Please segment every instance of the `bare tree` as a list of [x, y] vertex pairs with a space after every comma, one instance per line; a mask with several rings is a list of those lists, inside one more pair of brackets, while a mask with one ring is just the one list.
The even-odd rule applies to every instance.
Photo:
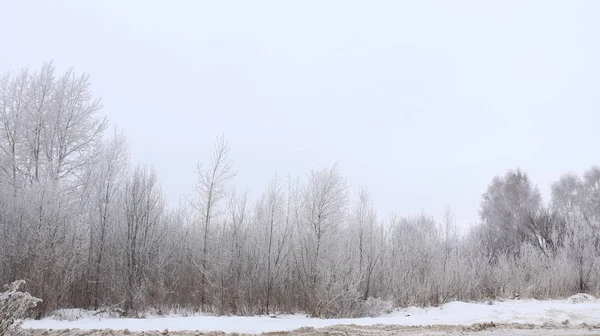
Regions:
[[[458, 267], [452, 267], [451, 262], [453, 255], [457, 251], [459, 240], [458, 233], [458, 229], [454, 215], [450, 208], [447, 206], [442, 215], [442, 221], [443, 245], [442, 277], [441, 280], [442, 292], [439, 301], [444, 302], [454, 294], [456, 296], [460, 296], [458, 288], [456, 288], [456, 284], [449, 284], [449, 277], [452, 277], [455, 282], [458, 277], [457, 273], [448, 274], [451, 268], [454, 272], [458, 271]], [[455, 255], [455, 260], [458, 261], [458, 259]], [[449, 289], [454, 286], [453, 290]]]
[[481, 220], [489, 232], [491, 239], [488, 243], [490, 253], [496, 255], [501, 252], [510, 251], [517, 254], [521, 243], [530, 238], [526, 229], [526, 224], [531, 216], [539, 210], [541, 202], [541, 197], [538, 189], [531, 182], [526, 174], [518, 170], [509, 172], [503, 177], [496, 177], [488, 187], [487, 192], [483, 194], [480, 213]]
[[26, 159], [23, 162], [23, 171], [30, 182], [40, 180], [42, 174], [46, 173], [44, 166], [44, 151], [46, 144], [50, 143], [52, 122], [51, 120], [52, 110], [52, 100], [56, 86], [55, 69], [51, 63], [46, 63], [39, 72], [32, 75], [30, 87], [28, 91], [28, 107], [24, 116], [24, 120], [26, 125], [23, 144]]
[[176, 308], [210, 310], [218, 314], [303, 313], [327, 317], [376, 315], [393, 305], [435, 305], [452, 300], [479, 300], [518, 293], [535, 298], [559, 298], [583, 291], [600, 296], [600, 168], [592, 167], [581, 176], [569, 173], [554, 183], [548, 207], [528, 175], [516, 169], [493, 179], [482, 197], [480, 220], [464, 235], [460, 233], [453, 213], [447, 208], [439, 222], [426, 214], [390, 216], [390, 220], [379, 221], [376, 208], [366, 189], [361, 188], [350, 208], [348, 185], [336, 166], [311, 171], [306, 178], [290, 179], [284, 184], [275, 177], [254, 201], [248, 191], [238, 193], [230, 183], [236, 175], [225, 138], [217, 138], [208, 166], [198, 165], [194, 198], [182, 205], [166, 207], [156, 172], [152, 168], [130, 167], [126, 138], [120, 133], [104, 139], [106, 120], [99, 115], [100, 101], [91, 94], [89, 77], [69, 71], [58, 74], [50, 62], [37, 71], [26, 71], [0, 76], [0, 283], [27, 278], [29, 291], [44, 301], [36, 307], [38, 318], [52, 313], [53, 309], [67, 307], [105, 309], [125, 308], [128, 314], [141, 313], [152, 307], [161, 310]]
[[363, 294], [362, 297], [365, 301], [369, 297], [371, 290], [371, 279], [374, 269], [378, 262], [381, 256], [380, 249], [377, 248], [377, 244], [380, 243], [377, 239], [377, 223], [376, 212], [370, 196], [365, 188], [361, 188], [359, 192], [357, 202], [352, 212], [350, 221], [351, 227], [355, 232], [358, 258], [358, 270]]
[[136, 298], [141, 301], [144, 295], [142, 288], [154, 254], [153, 249], [161, 235], [160, 227], [164, 209], [163, 198], [155, 170], [143, 167], [137, 167], [127, 182], [125, 188], [125, 194], [124, 209], [126, 220], [125, 251], [126, 257], [126, 285], [125, 308], [127, 313], [140, 307], [135, 305]]
[[233, 189], [230, 194], [227, 210], [228, 214], [225, 225], [221, 231], [220, 244], [223, 251], [220, 253], [221, 259], [220, 263], [222, 267], [220, 276], [222, 287], [220, 291], [221, 295], [221, 311], [225, 312], [229, 306], [231, 312], [235, 314], [247, 308], [246, 295], [247, 297], [246, 289], [243, 283], [244, 277], [252, 266], [250, 262], [250, 256], [247, 255], [250, 236], [250, 221], [252, 220], [251, 213], [249, 206], [249, 191], [238, 193]]
[[90, 291], [92, 308], [99, 309], [99, 295], [105, 251], [108, 244], [110, 229], [115, 230], [117, 222], [121, 219], [118, 209], [119, 203], [124, 201], [122, 197], [122, 187], [128, 168], [128, 151], [125, 136], [115, 132], [114, 136], [102, 145], [96, 170], [97, 170], [94, 183], [95, 189], [93, 193], [95, 200], [92, 204], [93, 208], [90, 231], [89, 254], [89, 263], [91, 268], [90, 280], [94, 290]]
[[19, 181], [19, 166], [20, 146], [22, 142], [23, 128], [23, 116], [28, 106], [27, 94], [30, 87], [30, 77], [27, 70], [23, 70], [17, 77], [12, 77], [7, 74], [0, 79], [0, 135], [2, 140], [0, 146], [2, 157], [2, 172], [12, 186], [13, 190], [13, 197], [15, 197], [20, 184]]
[[560, 177], [560, 179], [551, 185], [551, 205], [553, 210], [563, 213], [567, 213], [583, 201], [581, 191], [583, 183], [578, 176], [572, 173], [568, 173]]
[[258, 243], [261, 248], [261, 257], [262, 271], [265, 276], [263, 281], [265, 289], [265, 314], [270, 313], [273, 290], [282, 275], [286, 260], [289, 254], [288, 246], [292, 228], [286, 215], [286, 204], [284, 191], [278, 182], [276, 176], [270, 183], [267, 189], [258, 203], [255, 212], [255, 218], [259, 230], [258, 234], [259, 236]]
[[95, 152], [94, 150], [100, 141], [107, 124], [106, 118], [97, 116], [97, 112], [101, 108], [99, 99], [95, 99], [90, 91], [89, 75], [85, 74], [77, 76], [70, 69], [60, 77], [55, 84], [49, 107], [49, 116], [53, 121], [46, 130], [48, 141], [44, 149], [44, 153], [49, 165], [47, 169], [51, 177], [55, 179], [73, 179], [75, 183], [90, 161], [90, 157]]
[[340, 175], [336, 164], [331, 168], [311, 172], [303, 196], [303, 216], [302, 223], [306, 232], [302, 240], [303, 246], [302, 264], [304, 272], [304, 282], [308, 306], [313, 315], [320, 316], [318, 304], [319, 288], [322, 284], [321, 280], [323, 273], [322, 266], [324, 250], [328, 245], [333, 243], [330, 239], [345, 224], [346, 211], [348, 196], [346, 181]]
[[199, 213], [202, 230], [202, 249], [199, 266], [201, 279], [200, 298], [201, 307], [205, 310], [207, 290], [207, 274], [209, 271], [209, 263], [210, 259], [209, 250], [209, 242], [213, 221], [217, 214], [219, 203], [226, 195], [227, 188], [227, 183], [236, 176], [236, 172], [233, 168], [233, 161], [230, 160], [229, 155], [230, 149], [224, 137], [220, 137], [215, 143], [211, 159], [211, 164], [208, 169], [204, 169], [199, 163], [197, 167], [198, 181], [196, 188], [197, 198], [193, 205]]

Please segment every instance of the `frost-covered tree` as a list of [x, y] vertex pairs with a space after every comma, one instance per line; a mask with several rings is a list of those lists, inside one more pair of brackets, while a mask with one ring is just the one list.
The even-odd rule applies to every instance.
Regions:
[[439, 247], [440, 235], [437, 224], [432, 218], [424, 215], [414, 217], [398, 218], [392, 224], [392, 249], [393, 267], [392, 272], [396, 276], [393, 281], [394, 300], [400, 305], [413, 304], [438, 304], [438, 291], [436, 279], [436, 272], [439, 268], [438, 263], [442, 260]]
[[597, 266], [598, 256], [597, 252], [598, 244], [598, 237], [595, 233], [595, 229], [598, 224], [592, 219], [587, 218], [582, 211], [576, 209], [566, 216], [567, 228], [567, 232], [565, 240], [565, 252], [573, 264], [576, 272], [574, 275], [574, 285], [578, 292], [588, 293], [592, 286], [598, 287], [598, 279]]
[[323, 317], [376, 315], [390, 307], [390, 301], [397, 305], [435, 305], [454, 300], [478, 300], [520, 294], [527, 297], [562, 298], [583, 291], [600, 296], [600, 168], [592, 167], [581, 176], [569, 173], [551, 185], [551, 198], [545, 203], [530, 177], [518, 170], [494, 178], [481, 198], [480, 221], [466, 231], [448, 209], [438, 221], [428, 214], [379, 214], [366, 188], [351, 191], [338, 166], [309, 171], [308, 176], [263, 182], [265, 187], [239, 193], [231, 183], [236, 175], [225, 138], [217, 139], [208, 165], [198, 165], [194, 197], [184, 204], [169, 206], [162, 196], [159, 179], [153, 168], [131, 167], [124, 134], [105, 134], [106, 120], [100, 114], [99, 100], [91, 93], [89, 77], [70, 70], [60, 73], [49, 62], [38, 69], [0, 76], [0, 282], [7, 283], [23, 278], [28, 280], [28, 291], [44, 300], [34, 310], [39, 318], [61, 307], [123, 310], [129, 314], [142, 314], [150, 308], [162, 311], [171, 309], [200, 310], [221, 314], [307, 313]]
[[578, 176], [572, 173], [568, 173], [560, 177], [560, 179], [551, 185], [551, 205], [552, 209], [560, 213], [567, 213], [579, 205], [583, 201], [583, 197], [582, 193], [583, 183]]
[[456, 299], [460, 295], [459, 278], [459, 269], [458, 265], [459, 259], [459, 244], [460, 244], [458, 228], [455, 217], [449, 206], [443, 212], [440, 230], [442, 235], [442, 248], [441, 277], [439, 287], [440, 292], [439, 297], [439, 302], [446, 302], [450, 298]]
[[541, 197], [538, 189], [532, 183], [527, 175], [520, 170], [510, 171], [504, 177], [495, 177], [485, 193], [483, 194], [480, 213], [482, 223], [487, 230], [488, 238], [487, 244], [488, 252], [494, 255], [507, 252], [518, 253], [521, 244], [531, 238], [526, 228], [527, 224], [531, 217], [537, 213], [541, 204]]
[[290, 253], [289, 247], [292, 228], [286, 212], [286, 196], [283, 188], [275, 177], [270, 183], [267, 189], [257, 204], [255, 212], [255, 218], [258, 229], [258, 237], [257, 245], [260, 246], [261, 266], [260, 265], [261, 272], [264, 276], [261, 282], [263, 286], [265, 294], [264, 302], [265, 308], [265, 313], [269, 314], [272, 307], [272, 297], [277, 281], [279, 281], [285, 268], [286, 260]]
[[357, 269], [363, 299], [365, 300], [371, 295], [371, 285], [372, 279], [375, 269], [379, 262], [382, 254], [379, 227], [374, 206], [370, 196], [365, 188], [361, 188], [358, 195], [354, 208], [351, 212], [349, 222], [349, 229], [354, 237], [350, 240], [350, 244], [347, 248], [355, 251], [358, 265]]
[[89, 278], [88, 282], [91, 286], [89, 293], [92, 307], [98, 310], [100, 303], [100, 291], [110, 285], [110, 279], [103, 270], [108, 267], [106, 256], [106, 251], [112, 240], [118, 232], [118, 223], [124, 219], [119, 207], [124, 201], [123, 187], [128, 169], [128, 149], [124, 135], [115, 132], [113, 136], [101, 144], [97, 160], [90, 174], [91, 179], [90, 224], [89, 232], [90, 236], [89, 247]]
[[164, 213], [164, 202], [162, 193], [155, 170], [144, 167], [137, 167], [125, 183], [125, 194], [123, 206], [125, 217], [125, 233], [124, 238], [125, 260], [125, 301], [124, 306], [126, 313], [140, 308], [146, 298], [148, 274], [152, 272], [152, 267], [155, 261], [157, 249], [164, 233], [162, 226], [162, 217]]
[[211, 251], [210, 241], [215, 219], [219, 214], [219, 210], [220, 203], [226, 196], [228, 182], [235, 177], [236, 173], [233, 167], [233, 162], [229, 156], [230, 149], [224, 137], [221, 137], [215, 142], [210, 165], [205, 169], [202, 165], [198, 164], [197, 168], [198, 180], [196, 187], [196, 198], [192, 203], [198, 213], [201, 230], [200, 244], [201, 248], [200, 259], [198, 266], [200, 274], [200, 304], [204, 310], [207, 301], [208, 287], [210, 281], [209, 276], [212, 261], [210, 253]]
[[327, 254], [334, 248], [337, 242], [335, 238], [344, 227], [346, 218], [348, 197], [347, 185], [345, 180], [340, 174], [336, 163], [333, 167], [310, 172], [306, 186], [303, 190], [300, 229], [302, 282], [307, 306], [313, 315], [321, 316], [319, 298], [327, 287]]

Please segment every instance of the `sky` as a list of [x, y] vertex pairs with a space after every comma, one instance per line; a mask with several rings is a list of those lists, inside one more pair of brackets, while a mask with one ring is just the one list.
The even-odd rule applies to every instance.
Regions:
[[437, 216], [449, 205], [461, 226], [477, 223], [481, 197], [493, 177], [516, 167], [528, 173], [548, 200], [550, 184], [569, 171], [579, 174], [600, 161], [600, 25], [600, 1], [461, 1], [156, 1], [0, 0], [0, 73], [28, 68], [37, 69], [51, 59], [60, 71], [70, 68], [90, 74], [94, 94], [103, 100], [101, 113], [128, 136], [132, 162], [156, 167], [169, 203], [175, 206], [194, 190], [196, 162], [208, 162], [214, 139], [223, 134], [228, 140], [238, 173], [234, 184], [258, 197], [273, 176], [306, 176], [309, 171], [338, 164], [355, 195], [362, 185], [370, 191], [380, 217], [385, 219], [391, 211], [402, 217], [422, 213]]

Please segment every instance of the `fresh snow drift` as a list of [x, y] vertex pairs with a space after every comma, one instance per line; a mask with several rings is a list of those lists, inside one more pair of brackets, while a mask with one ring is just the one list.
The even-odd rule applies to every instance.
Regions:
[[412, 308], [400, 309], [389, 315], [373, 318], [339, 319], [322, 319], [308, 318], [303, 315], [286, 315], [275, 318], [267, 317], [228, 317], [220, 316], [166, 317], [156, 317], [141, 319], [113, 319], [85, 318], [75, 321], [62, 321], [50, 318], [37, 321], [29, 320], [25, 322], [24, 328], [33, 329], [70, 329], [75, 328], [87, 330], [96, 329], [104, 329], [140, 331], [160, 330], [181, 331], [220, 331], [232, 333], [256, 333], [293, 330], [303, 327], [320, 328], [335, 325], [345, 324], [366, 325], [385, 324], [418, 326], [429, 325], [467, 325], [492, 321], [496, 323], [530, 323], [540, 325], [546, 323], [567, 323], [571, 325], [600, 323], [600, 301], [588, 296], [587, 302], [574, 304], [572, 298], [564, 301], [552, 300], [545, 301], [529, 300], [511, 300], [504, 302], [495, 302], [491, 305], [483, 303], [452, 302], [436, 308]]

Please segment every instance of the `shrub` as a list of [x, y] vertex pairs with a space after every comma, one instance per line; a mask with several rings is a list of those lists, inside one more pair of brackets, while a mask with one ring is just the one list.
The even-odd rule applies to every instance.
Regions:
[[26, 312], [30, 309], [35, 307], [41, 300], [32, 296], [28, 293], [21, 292], [17, 289], [26, 282], [23, 280], [19, 280], [4, 286], [5, 291], [0, 293], [0, 336], [9, 336], [19, 335], [19, 331], [22, 320], [26, 315]]

